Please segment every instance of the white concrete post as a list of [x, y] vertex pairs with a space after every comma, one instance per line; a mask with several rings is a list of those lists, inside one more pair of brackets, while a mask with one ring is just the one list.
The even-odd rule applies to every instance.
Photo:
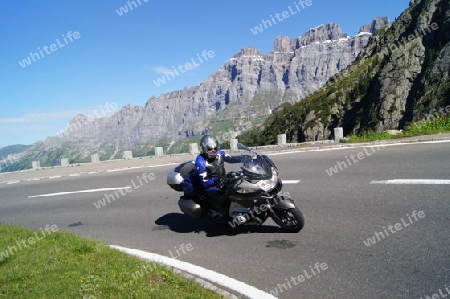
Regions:
[[238, 150], [237, 143], [238, 145], [238, 139], [234, 138], [230, 139], [230, 151], [233, 152], [237, 152]]
[[95, 154], [91, 155], [91, 163], [98, 163], [100, 162], [98, 154]]
[[284, 145], [286, 145], [286, 134], [279, 134], [278, 137], [278, 144], [279, 146]]
[[341, 127], [336, 127], [338, 128], [334, 128], [334, 139], [336, 142], [340, 142], [340, 140], [344, 138], [343, 133], [343, 128]]
[[161, 147], [155, 147], [155, 156], [158, 157], [163, 156], [163, 148]]
[[191, 155], [195, 155], [199, 154], [198, 144], [196, 143], [193, 143], [189, 144], [189, 152]]
[[69, 165], [69, 159], [67, 158], [62, 158], [61, 161], [61, 166], [64, 167], [68, 167]]
[[133, 159], [133, 156], [132, 151], [124, 151], [123, 155], [124, 157], [124, 159], [128, 160]]
[[40, 161], [32, 161], [32, 169], [34, 170], [38, 170], [40, 167]]

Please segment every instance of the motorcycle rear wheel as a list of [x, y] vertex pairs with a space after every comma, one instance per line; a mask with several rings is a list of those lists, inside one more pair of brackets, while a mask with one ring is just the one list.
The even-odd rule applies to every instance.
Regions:
[[288, 232], [297, 233], [303, 228], [304, 224], [304, 218], [301, 211], [297, 208], [290, 208], [292, 209], [280, 210], [274, 210], [273, 215], [272, 213], [272, 218], [276, 224], [277, 224], [282, 228], [288, 231]]

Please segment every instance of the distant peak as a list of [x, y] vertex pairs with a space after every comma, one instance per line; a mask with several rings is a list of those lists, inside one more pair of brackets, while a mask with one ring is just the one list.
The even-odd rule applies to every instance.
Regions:
[[339, 24], [333, 22], [328, 24], [323, 24], [311, 29], [303, 35], [298, 38], [297, 46], [304, 46], [318, 42], [323, 42], [329, 40], [336, 40], [347, 37], [347, 35], [343, 33], [341, 28]]
[[274, 51], [277, 52], [289, 52], [293, 51], [293, 48], [292, 43], [289, 37], [287, 36], [278, 36], [275, 41], [274, 44]]
[[248, 46], [248, 47], [241, 49], [241, 51], [233, 56], [233, 58], [248, 57], [261, 56], [261, 57], [263, 56], [259, 50], [252, 46]]
[[383, 27], [390, 25], [391, 23], [390, 19], [387, 17], [377, 17], [369, 24], [361, 26], [359, 32], [359, 34], [364, 33], [368, 33], [375, 34], [377, 30]]
[[321, 24], [313, 28], [310, 28], [310, 31], [318, 30], [319, 29], [326, 26], [325, 24]]
[[77, 114], [72, 121], [78, 121], [83, 120], [81, 121], [86, 120], [88, 119], [84, 114], [80, 113], [81, 114]]

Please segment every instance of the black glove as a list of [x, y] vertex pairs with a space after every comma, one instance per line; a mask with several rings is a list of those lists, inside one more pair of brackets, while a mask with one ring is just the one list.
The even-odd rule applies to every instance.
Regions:
[[219, 188], [221, 189], [228, 183], [228, 179], [225, 177], [220, 177], [219, 180]]

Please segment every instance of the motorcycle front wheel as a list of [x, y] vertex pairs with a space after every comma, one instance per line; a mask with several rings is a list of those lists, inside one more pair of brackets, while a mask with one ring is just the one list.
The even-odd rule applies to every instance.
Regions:
[[303, 228], [304, 224], [304, 218], [301, 212], [298, 208], [290, 208], [292, 209], [278, 210], [274, 210], [272, 214], [272, 218], [276, 224], [277, 224], [282, 228], [288, 231], [288, 232], [297, 233]]

